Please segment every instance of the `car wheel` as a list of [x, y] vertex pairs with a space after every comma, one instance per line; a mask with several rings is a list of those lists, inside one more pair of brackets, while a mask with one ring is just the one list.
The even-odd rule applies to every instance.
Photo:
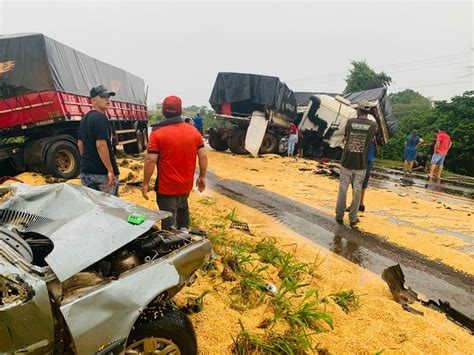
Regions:
[[162, 354], [189, 355], [197, 354], [197, 345], [196, 336], [192, 324], [186, 315], [177, 309], [171, 308], [166, 308], [156, 319], [152, 319], [157, 312], [150, 312], [150, 317], [144, 317], [147, 321], [135, 325], [128, 339], [125, 354]]

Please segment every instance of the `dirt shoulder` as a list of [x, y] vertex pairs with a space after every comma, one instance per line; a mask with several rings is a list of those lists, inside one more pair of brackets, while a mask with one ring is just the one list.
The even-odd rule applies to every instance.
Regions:
[[[438, 260], [458, 270], [474, 275], [474, 217], [472, 213], [474, 209], [474, 202], [464, 199], [456, 199], [455, 203], [449, 204], [450, 200], [438, 195], [422, 191], [409, 187], [399, 187], [404, 193], [396, 193], [383, 189], [368, 187], [365, 200], [366, 212], [360, 214], [361, 219], [360, 230], [378, 235], [405, 248], [414, 250], [432, 260]], [[241, 156], [209, 150], [209, 164], [213, 172], [221, 178], [239, 180], [288, 197], [318, 209], [330, 216], [334, 216], [334, 208], [337, 196], [338, 180], [315, 174], [317, 163], [309, 160], [288, 158], [271, 155], [256, 159], [249, 156]]]

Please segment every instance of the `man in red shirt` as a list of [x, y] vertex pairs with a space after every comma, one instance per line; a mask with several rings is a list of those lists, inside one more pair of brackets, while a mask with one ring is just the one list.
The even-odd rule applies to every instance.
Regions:
[[200, 174], [195, 184], [200, 192], [204, 191], [206, 186], [207, 157], [204, 147], [204, 143], [200, 134], [194, 126], [184, 123], [181, 117], [182, 109], [181, 98], [174, 96], [169, 96], [163, 101], [162, 112], [166, 119], [155, 126], [151, 134], [144, 166], [144, 176], [142, 194], [144, 198], [148, 200], [149, 184], [156, 165], [158, 169], [158, 175], [155, 186], [155, 190], [157, 194], [157, 202], [160, 209], [172, 213], [172, 217], [162, 220], [162, 229], [168, 230], [173, 228], [188, 228], [190, 220], [189, 215], [188, 197], [193, 187], [196, 164], [196, 156], [198, 157]]
[[[446, 132], [439, 128], [435, 144], [431, 162], [431, 168], [429, 176], [430, 181], [436, 179], [441, 182], [441, 173], [443, 169], [444, 160], [452, 144], [450, 136]], [[435, 175], [436, 169], [437, 171]]]

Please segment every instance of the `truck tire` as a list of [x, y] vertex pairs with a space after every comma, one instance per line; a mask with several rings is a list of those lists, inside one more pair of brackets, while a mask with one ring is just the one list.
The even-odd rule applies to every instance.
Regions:
[[278, 141], [276, 137], [273, 134], [269, 133], [265, 133], [259, 152], [261, 154], [275, 153], [278, 149]]
[[241, 155], [245, 154], [249, 154], [245, 148], [245, 143], [246, 131], [244, 130], [240, 130], [236, 132], [229, 138], [229, 149], [230, 149], [232, 153]]
[[142, 152], [143, 152], [143, 135], [141, 131], [137, 129], [136, 133], [136, 137], [137, 141], [135, 142], [123, 145], [124, 151], [128, 154], [138, 154]]
[[[197, 354], [197, 345], [196, 336], [192, 324], [186, 315], [179, 310], [172, 308], [167, 308], [158, 317], [151, 315], [148, 321], [135, 325], [128, 338], [125, 354], [142, 354], [161, 353], [165, 354], [172, 353], [191, 355]], [[146, 346], [147, 352], [143, 351]]]
[[45, 165], [47, 173], [55, 177], [66, 179], [71, 179], [78, 176], [80, 168], [80, 154], [76, 145], [68, 141], [57, 141], [50, 146], [46, 153], [45, 164], [38, 167], [42, 173]]
[[223, 139], [219, 134], [218, 132], [211, 132], [213, 133], [209, 133], [209, 137], [208, 140], [209, 144], [214, 150], [219, 151], [226, 151], [229, 147], [227, 140]]

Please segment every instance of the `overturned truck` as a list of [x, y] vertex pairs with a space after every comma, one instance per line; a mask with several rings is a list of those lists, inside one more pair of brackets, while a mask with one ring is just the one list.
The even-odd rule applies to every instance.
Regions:
[[228, 122], [224, 127], [209, 129], [209, 143], [212, 148], [218, 151], [224, 151], [229, 149], [236, 154], [245, 154], [249, 152], [256, 157], [260, 153], [276, 153], [285, 149], [290, 120], [296, 118], [296, 101], [294, 92], [290, 89], [276, 77], [252, 74], [232, 73], [218, 73], [209, 102], [216, 113], [215, 118]]
[[344, 133], [347, 120], [357, 116], [356, 106], [362, 99], [371, 102], [371, 109], [368, 118], [376, 123], [378, 128], [376, 137], [377, 145], [382, 146], [388, 141], [389, 137], [395, 133], [396, 123], [391, 107], [386, 88], [377, 88], [348, 94], [343, 97], [337, 94], [296, 92], [298, 107], [298, 126], [303, 136], [303, 147], [306, 155], [313, 156], [324, 156], [330, 158], [339, 159], [342, 153]]

